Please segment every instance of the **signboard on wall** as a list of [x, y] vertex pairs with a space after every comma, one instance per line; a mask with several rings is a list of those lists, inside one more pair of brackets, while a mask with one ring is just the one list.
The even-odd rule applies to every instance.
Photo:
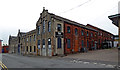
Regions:
[[63, 32], [56, 32], [55, 35], [57, 37], [62, 37], [63, 39]]

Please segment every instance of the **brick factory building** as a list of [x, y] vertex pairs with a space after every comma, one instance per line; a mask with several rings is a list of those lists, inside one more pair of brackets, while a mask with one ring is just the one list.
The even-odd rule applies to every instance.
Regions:
[[46, 11], [44, 7], [43, 10], [41, 14], [40, 13], [40, 18], [38, 20], [36, 24], [36, 29], [33, 30], [28, 32], [20, 32], [20, 30], [18, 31], [18, 35], [15, 37], [10, 36], [9, 40], [10, 54], [13, 51], [17, 53], [23, 54], [26, 55], [30, 55], [28, 54], [34, 55], [49, 56], [60, 55], [64, 55], [66, 54], [80, 52], [84, 50], [94, 50], [104, 48], [111, 48], [112, 46], [113, 38], [113, 34], [110, 33], [106, 31], [93, 26], [89, 24], [87, 25], [83, 25], [74, 21], [72, 21], [68, 19], [58, 16], [52, 13], [49, 13], [47, 9]]

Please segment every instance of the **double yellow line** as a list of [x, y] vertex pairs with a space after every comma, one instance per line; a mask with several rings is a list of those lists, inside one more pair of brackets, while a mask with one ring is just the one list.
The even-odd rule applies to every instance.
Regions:
[[0, 60], [0, 66], [1, 66], [3, 70], [8, 70], [8, 69]]

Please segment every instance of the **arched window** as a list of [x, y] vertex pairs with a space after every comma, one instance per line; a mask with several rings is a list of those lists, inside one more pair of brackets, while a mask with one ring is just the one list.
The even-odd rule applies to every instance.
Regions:
[[40, 26], [38, 26], [38, 34], [40, 34]]
[[81, 31], [81, 35], [83, 36], [84, 35], [84, 31], [82, 29]]
[[45, 33], [45, 19], [43, 22], [43, 33]]
[[75, 29], [75, 35], [79, 34], [78, 33], [78, 29], [76, 27]]
[[67, 26], [67, 33], [70, 33], [70, 26]]
[[58, 24], [57, 26], [57, 30], [60, 31], [61, 31], [61, 24]]
[[49, 20], [48, 25], [48, 32], [51, 32], [51, 22]]
[[48, 48], [51, 48], [51, 39], [49, 37], [48, 42]]

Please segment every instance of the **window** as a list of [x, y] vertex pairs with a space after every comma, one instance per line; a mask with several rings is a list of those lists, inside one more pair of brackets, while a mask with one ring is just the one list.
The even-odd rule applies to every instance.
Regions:
[[61, 48], [61, 38], [58, 38], [58, 48]]
[[43, 42], [43, 48], [45, 48], [45, 40], [44, 38], [42, 44]]
[[87, 36], [89, 36], [88, 30], [87, 32]]
[[84, 41], [82, 39], [82, 49], [84, 46]]
[[98, 34], [95, 34], [95, 38], [97, 35]]
[[78, 33], [78, 29], [76, 27], [75, 29], [75, 35], [79, 34]]
[[67, 26], [67, 33], [70, 33], [70, 28], [71, 27]]
[[40, 34], [40, 26], [38, 26], [38, 34]]
[[89, 48], [89, 41], [87, 39], [87, 48]]
[[48, 48], [51, 48], [51, 39], [49, 37], [48, 42]]
[[30, 45], [30, 53], [32, 51], [32, 47]]
[[91, 47], [93, 47], [93, 41], [91, 41]]
[[91, 37], [93, 37], [93, 33], [91, 33]]
[[70, 41], [70, 39], [67, 39], [67, 48], [71, 48]]
[[51, 39], [49, 37], [48, 41], [48, 45], [51, 45]]
[[25, 39], [24, 37], [24, 41], [25, 43]]
[[49, 20], [48, 25], [48, 32], [51, 32], [51, 22]]
[[82, 29], [81, 31], [82, 37], [84, 35], [84, 31]]
[[58, 24], [57, 26], [57, 30], [60, 31], [61, 31], [61, 24]]
[[102, 37], [102, 32], [101, 35]]
[[31, 35], [30, 37], [30, 43], [31, 41]]
[[26, 50], [28, 53], [28, 47], [27, 45]]
[[34, 46], [34, 52], [36, 52], [36, 46]]
[[40, 40], [38, 40], [38, 45], [40, 45]]
[[43, 22], [43, 33], [45, 33], [45, 19]]
[[34, 35], [34, 42], [36, 39], [36, 35]]
[[28, 39], [27, 37], [27, 41], [28, 43]]
[[38, 49], [40, 49], [40, 40], [38, 40]]

